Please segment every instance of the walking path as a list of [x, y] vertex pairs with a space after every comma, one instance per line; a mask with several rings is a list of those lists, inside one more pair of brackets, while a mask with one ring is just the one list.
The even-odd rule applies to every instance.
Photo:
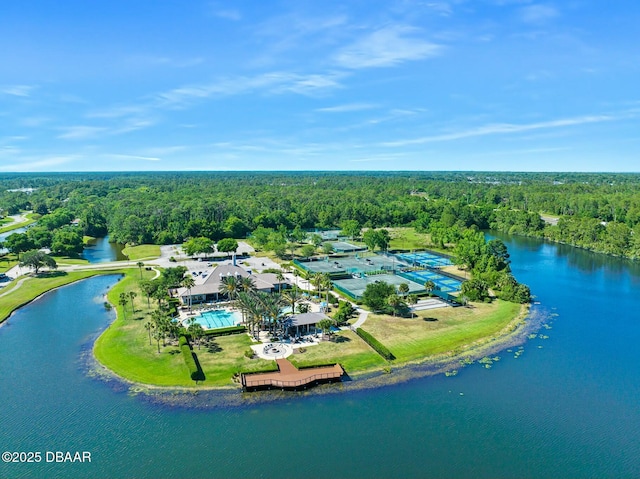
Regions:
[[359, 317], [357, 321], [352, 325], [351, 324], [351, 329], [355, 330], [356, 329], [362, 326], [366, 320], [370, 312], [360, 308], [356, 309], [359, 310]]

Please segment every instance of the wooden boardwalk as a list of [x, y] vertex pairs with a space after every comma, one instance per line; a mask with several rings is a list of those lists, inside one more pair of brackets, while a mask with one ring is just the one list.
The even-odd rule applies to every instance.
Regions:
[[340, 380], [344, 372], [343, 368], [338, 364], [331, 366], [318, 367], [314, 368], [298, 369], [286, 359], [276, 359], [279, 371], [266, 373], [242, 373], [241, 377], [243, 389], [248, 390], [265, 389], [275, 387], [275, 388], [292, 389], [304, 388], [309, 385], [323, 382], [327, 382]]

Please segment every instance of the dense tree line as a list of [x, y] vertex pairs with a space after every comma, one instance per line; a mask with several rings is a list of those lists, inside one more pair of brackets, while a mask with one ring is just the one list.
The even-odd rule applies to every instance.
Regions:
[[[224, 238], [243, 238], [250, 234], [270, 247], [283, 249], [299, 231], [341, 227], [356, 235], [363, 229], [411, 225], [430, 234], [435, 244], [442, 245], [459, 240], [465, 229], [472, 227], [542, 237], [602, 252], [636, 258], [640, 255], [640, 175], [632, 174], [405, 172], [338, 173], [322, 172], [282, 173], [276, 172], [204, 172], [200, 173], [141, 173], [7, 174], [0, 176], [0, 213], [7, 215], [29, 208], [41, 215], [37, 229], [29, 235], [34, 246], [73, 244], [78, 235], [100, 236], [109, 233], [114, 240], [124, 243], [182, 243], [192, 238], [207, 238], [214, 242]], [[548, 218], [543, 221], [541, 214], [559, 217], [556, 224]], [[69, 226], [69, 218], [79, 220], [77, 226]], [[58, 233], [60, 242], [53, 242]], [[32, 192], [19, 189], [34, 188]]]

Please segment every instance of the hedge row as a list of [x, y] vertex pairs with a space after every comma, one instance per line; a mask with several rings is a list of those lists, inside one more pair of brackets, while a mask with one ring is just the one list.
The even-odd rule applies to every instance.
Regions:
[[205, 336], [212, 337], [223, 336], [227, 335], [238, 334], [246, 332], [246, 326], [230, 326], [230, 327], [207, 330], [204, 333]]
[[396, 359], [394, 355], [381, 343], [369, 333], [361, 328], [357, 328], [356, 333], [368, 344], [379, 354], [386, 360], [392, 360]]
[[195, 354], [192, 350], [187, 339], [184, 335], [181, 335], [179, 339], [179, 347], [182, 353], [184, 361], [188, 368], [190, 372], [190, 378], [196, 381], [203, 380], [206, 379], [202, 370]]

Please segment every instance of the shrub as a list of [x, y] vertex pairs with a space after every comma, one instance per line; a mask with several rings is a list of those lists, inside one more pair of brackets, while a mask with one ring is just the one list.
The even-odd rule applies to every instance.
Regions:
[[246, 332], [246, 326], [231, 326], [226, 328], [221, 328], [210, 330], [206, 330], [204, 333], [205, 336], [210, 337], [215, 337], [242, 333]]
[[189, 370], [191, 379], [197, 381], [205, 379], [204, 374], [202, 370], [195, 354], [192, 350], [187, 339], [184, 335], [181, 335], [179, 339], [179, 347], [183, 356], [186, 365]]
[[385, 359], [390, 361], [395, 359], [395, 356], [381, 343], [369, 333], [361, 328], [357, 328], [356, 333], [368, 344], [379, 354]]

